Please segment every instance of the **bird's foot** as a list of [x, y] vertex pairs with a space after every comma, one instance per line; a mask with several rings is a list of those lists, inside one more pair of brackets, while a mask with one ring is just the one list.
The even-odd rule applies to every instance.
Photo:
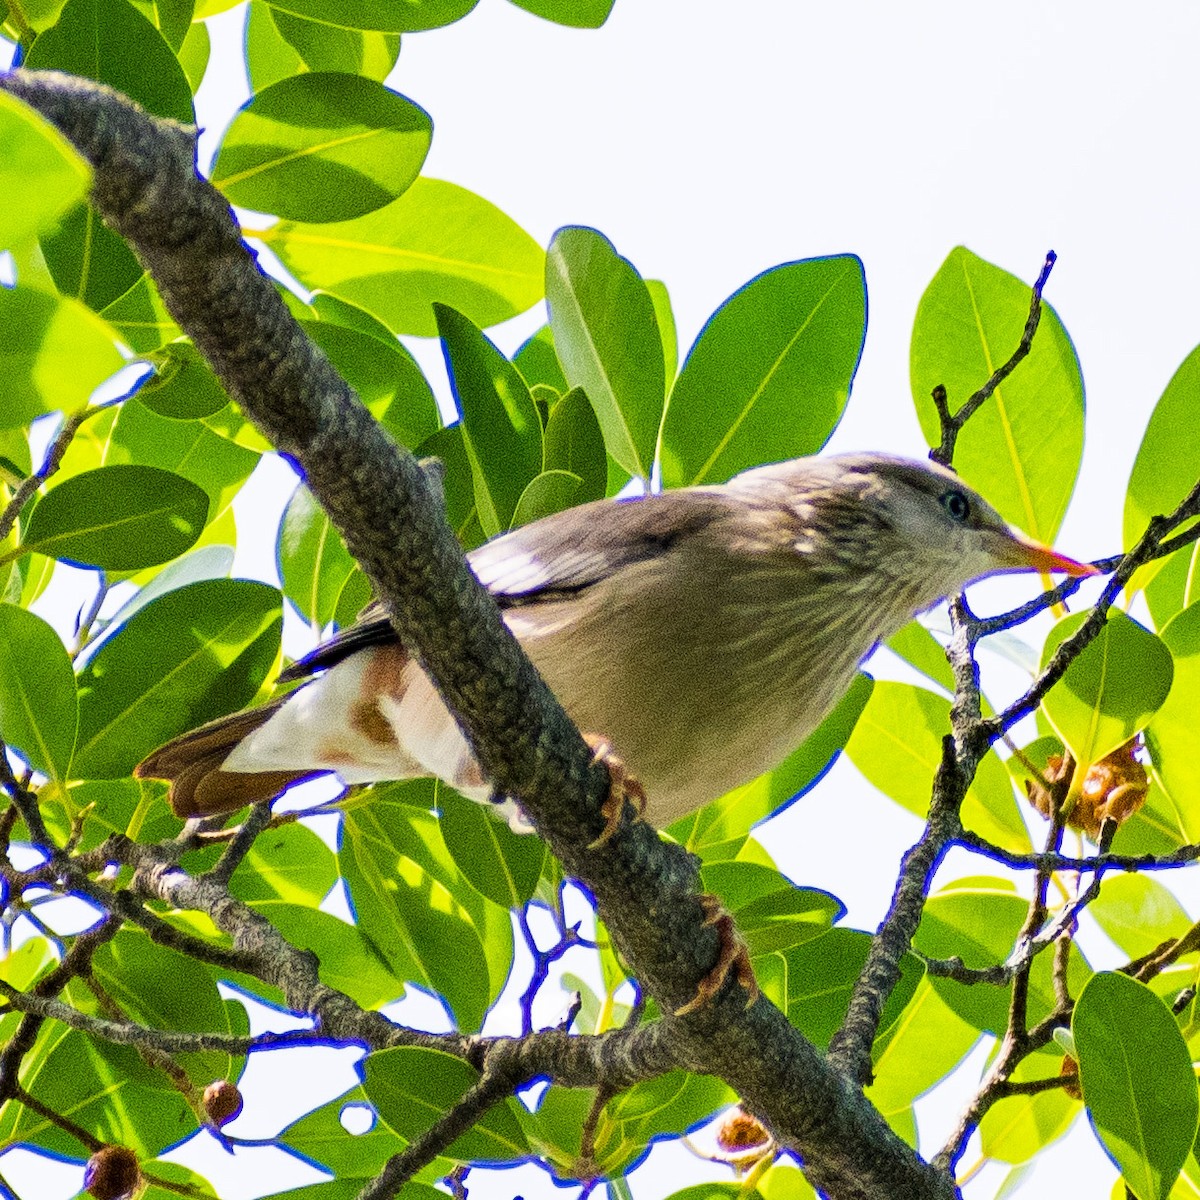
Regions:
[[636, 777], [628, 772], [622, 759], [613, 753], [611, 744], [602, 735], [584, 734], [584, 740], [593, 752], [593, 764], [603, 764], [608, 771], [611, 783], [608, 795], [600, 808], [605, 820], [605, 828], [597, 838], [589, 844], [588, 849], [593, 850], [603, 845], [613, 836], [620, 824], [626, 799], [633, 803], [639, 820], [646, 810], [647, 798], [644, 788]]
[[698, 897], [705, 912], [705, 925], [715, 928], [719, 939], [719, 953], [716, 965], [701, 981], [692, 1000], [675, 1011], [676, 1016], [686, 1015], [699, 1009], [719, 992], [731, 972], [738, 983], [747, 994], [746, 1009], [759, 998], [760, 990], [750, 961], [748, 948], [737, 929], [732, 916], [723, 906], [718, 896], [706, 893]]

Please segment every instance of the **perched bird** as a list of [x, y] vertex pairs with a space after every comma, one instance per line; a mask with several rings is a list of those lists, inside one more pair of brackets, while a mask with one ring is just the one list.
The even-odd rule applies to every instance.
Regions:
[[[500, 606], [509, 627], [580, 729], [600, 735], [645, 789], [647, 820], [660, 827], [776, 766], [812, 732], [844, 693], [864, 657], [917, 613], [976, 579], [1000, 572], [1030, 570], [1085, 575], [1095, 571], [1013, 531], [989, 504], [946, 469], [879, 453], [793, 459], [746, 471], [724, 485], [691, 487], [638, 499], [595, 502], [541, 519], [470, 552], [469, 565]], [[165, 745], [137, 766], [137, 776], [170, 779], [172, 805], [179, 816], [210, 815], [272, 797], [293, 782], [334, 771], [348, 784], [436, 775], [475, 800], [491, 800], [493, 790], [429, 677], [399, 643], [385, 616], [369, 612], [284, 672], [281, 679], [314, 678], [267, 705], [220, 718]]]

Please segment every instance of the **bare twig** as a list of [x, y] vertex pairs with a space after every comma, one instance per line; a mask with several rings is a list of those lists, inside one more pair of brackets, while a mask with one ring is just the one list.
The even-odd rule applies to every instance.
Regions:
[[932, 395], [939, 416], [942, 438], [940, 445], [929, 453], [931, 460], [951, 468], [958, 435], [967, 421], [1029, 354], [1040, 321], [1043, 291], [1056, 260], [1055, 251], [1049, 251], [1046, 257], [1041, 271], [1031, 291], [1030, 308], [1025, 327], [1017, 347], [1007, 361], [993, 372], [989, 378], [961, 407], [956, 413], [951, 414], [945, 388], [940, 385], [934, 388]]

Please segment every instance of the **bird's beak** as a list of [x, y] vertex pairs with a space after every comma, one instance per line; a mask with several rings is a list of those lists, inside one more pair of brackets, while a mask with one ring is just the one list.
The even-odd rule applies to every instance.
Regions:
[[1015, 570], [1035, 570], [1044, 574], [1064, 573], [1070, 576], [1083, 577], [1101, 574], [1100, 570], [1091, 564], [1077, 561], [1015, 531], [1010, 529], [1004, 556]]

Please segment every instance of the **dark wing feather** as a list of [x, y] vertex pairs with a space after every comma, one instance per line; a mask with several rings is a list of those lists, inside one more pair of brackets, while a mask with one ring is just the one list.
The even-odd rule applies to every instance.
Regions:
[[[467, 554], [471, 569], [503, 608], [565, 598], [587, 589], [622, 568], [660, 556], [676, 542], [700, 531], [729, 509], [730, 499], [717, 489], [687, 489], [629, 501], [600, 500], [551, 515], [499, 537]], [[281, 681], [299, 679], [331, 666], [362, 649], [397, 642], [393, 628], [377, 603], [373, 602], [360, 615], [359, 620], [287, 668], [279, 677]]]

